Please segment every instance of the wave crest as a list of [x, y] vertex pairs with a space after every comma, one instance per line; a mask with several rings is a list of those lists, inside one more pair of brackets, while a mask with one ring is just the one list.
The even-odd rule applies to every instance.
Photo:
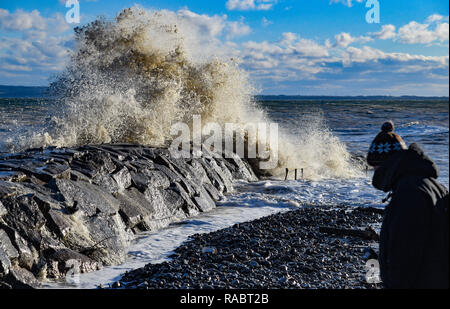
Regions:
[[[235, 60], [216, 57], [205, 58], [191, 49], [193, 45], [186, 33], [187, 29], [181, 29], [183, 23], [167, 11], [153, 12], [135, 7], [122, 11], [114, 21], [100, 19], [76, 30], [76, 48], [67, 67], [51, 85], [51, 90], [61, 98], [61, 111], [53, 118], [51, 127], [33, 137], [31, 146], [73, 146], [96, 143], [136, 143], [154, 146], [166, 145], [173, 138], [170, 134], [170, 127], [178, 121], [191, 125], [193, 115], [201, 115], [203, 123], [214, 122], [221, 124], [230, 123], [239, 124], [243, 129], [247, 123], [269, 122], [265, 112], [254, 102], [253, 95], [255, 91], [246, 72], [240, 68]], [[285, 167], [304, 167], [308, 178], [333, 177], [352, 177], [359, 174], [358, 169], [353, 166], [344, 145], [321, 123], [311, 123], [307, 131], [300, 135], [292, 136], [285, 131], [279, 133], [279, 167], [269, 172], [273, 175], [282, 175]]]

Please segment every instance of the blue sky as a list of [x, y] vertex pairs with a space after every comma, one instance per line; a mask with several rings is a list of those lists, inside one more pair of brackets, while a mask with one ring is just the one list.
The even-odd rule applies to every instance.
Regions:
[[[448, 60], [449, 56], [448, 27], [449, 1], [380, 0], [380, 23], [366, 23], [366, 0], [216, 0], [212, 1], [196, 0], [160, 0], [144, 1], [112, 0], [80, 0], [81, 25], [94, 20], [101, 15], [112, 20], [121, 9], [137, 5], [149, 10], [164, 10], [171, 11], [190, 22], [194, 33], [207, 38], [206, 42], [216, 42], [202, 48], [213, 54], [238, 57], [243, 67], [263, 94], [335, 95], [437, 95], [448, 96]], [[68, 24], [64, 17], [67, 11], [63, 0], [20, 0], [12, 1], [0, 0], [0, 84], [17, 85], [47, 85], [50, 77], [63, 70], [73, 44], [73, 24]]]

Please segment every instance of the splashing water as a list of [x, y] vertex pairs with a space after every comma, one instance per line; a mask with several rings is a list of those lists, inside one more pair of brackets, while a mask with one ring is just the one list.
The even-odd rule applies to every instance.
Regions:
[[[33, 135], [26, 143], [26, 147], [48, 146], [69, 147], [85, 144], [110, 143], [136, 143], [161, 147], [171, 140], [170, 127], [179, 121], [191, 125], [193, 115], [201, 115], [203, 123], [215, 122], [223, 126], [227, 123], [235, 123], [242, 129], [249, 123], [270, 123], [266, 113], [253, 101], [255, 90], [247, 73], [240, 68], [235, 60], [225, 60], [214, 55], [206, 57], [192, 48], [196, 44], [182, 18], [172, 12], [164, 11], [152, 12], [135, 7], [121, 12], [113, 22], [101, 19], [75, 30], [76, 47], [67, 68], [52, 82], [51, 89], [60, 97], [61, 109], [44, 130]], [[321, 117], [315, 119], [297, 119], [301, 130], [295, 133], [290, 128], [279, 131], [279, 163], [277, 168], [269, 172], [277, 177], [284, 173], [284, 168], [305, 168], [305, 177], [315, 179], [335, 177], [344, 178], [360, 176], [360, 170], [352, 163], [345, 147], [330, 131]]]

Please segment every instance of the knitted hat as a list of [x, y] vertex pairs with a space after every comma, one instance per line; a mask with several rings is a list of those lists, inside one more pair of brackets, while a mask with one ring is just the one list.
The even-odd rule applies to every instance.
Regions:
[[390, 121], [383, 124], [381, 132], [377, 136], [372, 143], [367, 157], [367, 161], [370, 166], [379, 166], [385, 161], [392, 155], [400, 151], [408, 149], [406, 145], [402, 138], [398, 135], [394, 133], [394, 125], [392, 121]]

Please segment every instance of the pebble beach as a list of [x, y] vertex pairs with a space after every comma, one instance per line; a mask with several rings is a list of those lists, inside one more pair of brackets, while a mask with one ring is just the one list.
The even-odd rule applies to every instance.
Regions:
[[132, 289], [256, 289], [374, 289], [381, 288], [381, 284], [372, 284], [367, 282], [366, 277], [368, 270], [365, 266], [377, 249], [377, 242], [370, 238], [351, 235], [327, 233], [328, 229], [335, 229], [341, 231], [363, 231], [368, 228], [378, 229], [382, 220], [382, 210], [324, 206], [322, 207], [307, 207], [285, 213], [272, 215], [261, 219], [232, 226], [228, 228], [207, 234], [196, 234], [174, 251], [169, 261], [159, 264], [149, 264], [144, 267], [124, 274], [121, 280], [113, 283], [110, 287]]

